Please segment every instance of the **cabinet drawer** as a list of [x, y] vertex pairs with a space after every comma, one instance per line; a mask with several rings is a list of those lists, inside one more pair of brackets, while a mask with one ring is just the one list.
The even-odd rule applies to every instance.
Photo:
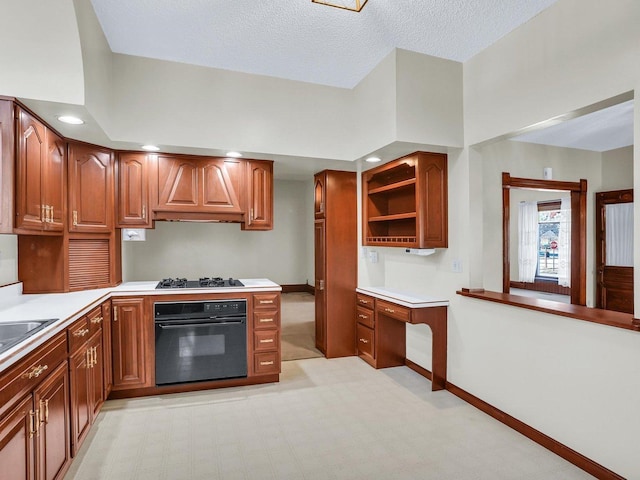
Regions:
[[359, 355], [365, 355], [371, 358], [374, 358], [374, 330], [365, 326], [361, 324], [357, 324], [357, 346]]
[[267, 293], [263, 294], [253, 294], [253, 309], [262, 309], [271, 308], [269, 309], [279, 308], [280, 298], [279, 293]]
[[256, 375], [267, 374], [276, 374], [280, 373], [280, 356], [279, 352], [275, 351], [276, 352], [256, 353], [254, 356], [254, 371]]
[[254, 352], [273, 351], [279, 349], [279, 330], [262, 330], [254, 332]]
[[356, 303], [358, 306], [365, 307], [370, 309], [374, 309], [375, 303], [375, 298], [370, 296], [359, 293], [357, 293], [356, 296]]
[[374, 311], [358, 306], [356, 310], [356, 319], [358, 323], [365, 325], [371, 328], [374, 328]]
[[30, 392], [60, 364], [67, 359], [67, 344], [65, 335], [62, 333], [38, 348], [26, 358], [0, 376], [0, 415], [3, 415], [13, 402]]
[[87, 317], [83, 317], [78, 320], [67, 329], [69, 350], [70, 354], [75, 353], [78, 349], [84, 345], [91, 335], [91, 331]]
[[102, 307], [98, 307], [92, 311], [87, 315], [88, 323], [90, 331], [89, 335], [91, 336], [96, 332], [102, 329], [103, 320]]
[[392, 303], [380, 300], [378, 300], [376, 307], [377, 312], [397, 319], [406, 322], [410, 322], [411, 316], [411, 309]]
[[280, 327], [280, 316], [278, 310], [271, 310], [269, 311], [259, 311], [253, 312], [253, 328], [256, 330], [271, 329]]

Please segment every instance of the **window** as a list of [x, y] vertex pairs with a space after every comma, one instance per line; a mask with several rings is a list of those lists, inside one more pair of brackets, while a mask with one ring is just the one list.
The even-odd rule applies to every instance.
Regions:
[[[561, 251], [553, 262], [552, 238], [539, 239], [537, 274], [545, 269], [548, 281], [544, 281], [544, 276], [538, 277], [542, 281], [533, 283], [550, 284], [566, 290], [562, 292], [550, 292], [570, 294], [571, 304], [586, 305], [586, 203], [587, 181], [583, 179], [577, 182], [531, 179], [511, 177], [509, 173], [503, 172], [502, 177], [503, 199], [503, 293], [509, 293], [512, 287], [519, 288], [529, 284], [511, 281], [511, 267], [510, 248], [511, 242], [518, 242], [517, 238], [510, 239], [510, 190], [515, 189], [552, 192], [560, 192], [561, 202], [555, 201], [561, 207], [543, 208], [542, 212], [549, 211], [543, 217], [545, 221], [538, 236], [555, 229], [552, 223], [559, 223], [556, 242], [558, 250], [567, 249], [565, 257], [569, 260], [563, 264]], [[544, 249], [544, 262], [540, 262], [540, 245], [548, 245], [548, 249]], [[563, 215], [551, 214], [555, 210], [571, 212], [566, 220]], [[531, 253], [528, 249], [527, 258], [533, 258], [535, 263], [536, 252]], [[548, 250], [550, 258], [545, 258]], [[566, 227], [570, 222], [570, 228]]]

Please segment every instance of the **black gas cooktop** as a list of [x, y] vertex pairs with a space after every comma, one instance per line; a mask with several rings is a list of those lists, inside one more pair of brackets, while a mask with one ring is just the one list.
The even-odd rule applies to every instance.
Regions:
[[211, 277], [203, 277], [198, 280], [188, 280], [185, 278], [167, 278], [163, 279], [157, 284], [156, 289], [196, 288], [207, 288], [230, 287], [240, 287], [244, 286], [239, 280], [231, 278]]

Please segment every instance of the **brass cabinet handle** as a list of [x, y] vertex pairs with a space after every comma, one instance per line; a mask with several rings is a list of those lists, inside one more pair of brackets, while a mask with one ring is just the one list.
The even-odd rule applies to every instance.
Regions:
[[93, 348], [92, 346], [93, 354], [93, 364], [94, 366], [98, 364], [97, 353], [97, 348], [95, 345]]
[[53, 223], [54, 209], [53, 205], [52, 207], [51, 205], [49, 208], [49, 219], [50, 223]]
[[146, 205], [143, 205], [142, 208], [142, 218], [145, 219], [146, 219]]
[[266, 366], [275, 364], [274, 363], [274, 361], [261, 361], [260, 364], [262, 366]]
[[390, 313], [395, 313], [395, 310], [390, 308], [385, 308], [384, 311]]
[[272, 322], [275, 320], [272, 318], [263, 318], [259, 319], [260, 324], [261, 323], [265, 323]]
[[49, 416], [48, 399], [44, 400], [40, 400], [40, 423], [43, 423], [47, 424]]
[[118, 321], [118, 311], [116, 306], [114, 306], [113, 309], [113, 321], [116, 322]]
[[103, 321], [103, 317], [102, 316], [98, 316], [91, 319], [91, 323], [95, 324], [99, 324]]
[[39, 435], [39, 409], [29, 411], [29, 438], [31, 439], [35, 435]]
[[324, 290], [324, 286], [325, 284], [324, 280], [319, 280], [319, 290]]
[[252, 208], [250, 208], [250, 221], [253, 221], [254, 219], [254, 209]]
[[35, 367], [28, 373], [23, 374], [22, 377], [23, 378], [29, 379], [36, 378], [42, 374], [42, 373], [48, 369], [48, 365], [39, 365]]
[[359, 341], [365, 344], [369, 343], [368, 340], [364, 339], [365, 338], [360, 338]]
[[74, 210], [73, 213], [73, 226], [77, 226], [78, 224], [78, 215], [77, 211]]
[[84, 337], [88, 332], [89, 334], [89, 329], [87, 328], [83, 328], [73, 333], [73, 336], [78, 337]]
[[273, 343], [274, 341], [274, 339], [262, 339], [261, 338], [260, 343]]
[[87, 349], [85, 353], [86, 353], [87, 368], [92, 368], [92, 360], [91, 349]]
[[364, 304], [368, 304], [368, 301], [363, 299], [359, 299], [359, 301], [358, 299], [359, 303]]
[[262, 304], [272, 304], [275, 302], [272, 300], [260, 300], [259, 303]]
[[368, 315], [359, 314], [358, 317], [361, 318], [365, 319], [368, 318]]
[[42, 222], [46, 223], [47, 221], [47, 209], [46, 205], [41, 205], [41, 211], [42, 209], [41, 218]]

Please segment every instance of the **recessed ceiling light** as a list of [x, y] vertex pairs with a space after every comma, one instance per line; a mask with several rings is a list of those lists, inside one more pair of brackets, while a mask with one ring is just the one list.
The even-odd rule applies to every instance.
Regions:
[[150, 151], [159, 151], [160, 149], [160, 148], [154, 145], [144, 145], [141, 147], [143, 150]]
[[231, 152], [227, 152], [226, 155], [227, 157], [238, 158], [243, 156], [242, 153], [237, 152], [233, 151], [229, 151]]
[[77, 117], [73, 116], [63, 115], [65, 116], [57, 116], [58, 120], [64, 123], [76, 125], [84, 124], [85, 122], [81, 119]]
[[369, 157], [364, 161], [371, 163], [376, 163], [381, 161], [381, 159], [377, 157], [371, 156], [373, 157]]

